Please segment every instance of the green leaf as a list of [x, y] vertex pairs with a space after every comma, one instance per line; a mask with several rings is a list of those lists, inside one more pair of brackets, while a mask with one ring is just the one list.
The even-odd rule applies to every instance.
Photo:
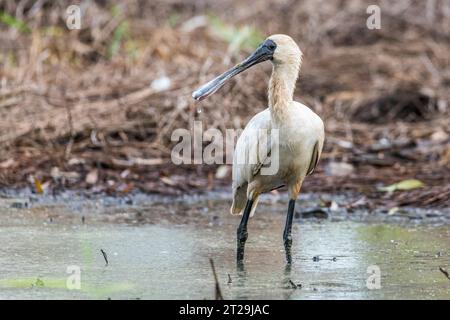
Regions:
[[[39, 278], [26, 278], [0, 279], [0, 289], [21, 289], [38, 288], [48, 290], [55, 289], [68, 290], [67, 285], [67, 279], [63, 278], [45, 278], [43, 279]], [[81, 292], [85, 294], [89, 297], [97, 299], [104, 298], [108, 296], [133, 290], [136, 286], [129, 282], [112, 283], [107, 285], [101, 286], [83, 281], [81, 285]]]
[[219, 17], [215, 16], [208, 16], [208, 20], [211, 28], [214, 34], [219, 38], [225, 41], [229, 44], [229, 48], [231, 52], [234, 52], [241, 49], [249, 50], [254, 49], [264, 40], [263, 36], [253, 27], [247, 25], [241, 26], [237, 26], [224, 23]]
[[89, 284], [82, 284], [82, 290], [89, 295], [94, 298], [99, 299], [104, 298], [111, 295], [125, 292], [130, 291], [136, 287], [132, 283], [124, 282], [119, 283], [114, 283], [109, 285], [101, 286]]
[[129, 28], [128, 30], [128, 25], [125, 21], [119, 24], [119, 25], [115, 30], [113, 34], [112, 40], [108, 49], [108, 57], [110, 58], [116, 55], [120, 49], [123, 38], [127, 36], [128, 34]]
[[10, 27], [14, 28], [23, 33], [27, 33], [31, 31], [30, 30], [26, 23], [5, 12], [0, 10], [0, 22], [9, 26]]
[[45, 283], [44, 280], [38, 277], [39, 278], [22, 278], [4, 279], [0, 279], [0, 288], [19, 289], [25, 289], [33, 287], [51, 289], [66, 289], [66, 278], [45, 278]]
[[379, 187], [378, 190], [386, 192], [393, 192], [398, 190], [402, 191], [406, 191], [416, 189], [422, 187], [426, 185], [421, 181], [416, 179], [409, 179], [384, 187]]
[[169, 26], [173, 28], [177, 23], [180, 19], [180, 14], [176, 13], [174, 13], [169, 16], [168, 21]]

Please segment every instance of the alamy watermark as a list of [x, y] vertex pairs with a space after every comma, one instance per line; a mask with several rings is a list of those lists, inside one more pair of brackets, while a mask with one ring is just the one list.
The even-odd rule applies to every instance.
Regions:
[[379, 266], [375, 265], [372, 265], [367, 267], [367, 274], [369, 274], [369, 276], [366, 280], [366, 286], [369, 290], [380, 289], [381, 289], [381, 270]]
[[[173, 163], [177, 165], [184, 164], [220, 164], [255, 165], [262, 175], [272, 175], [278, 173], [279, 163], [279, 133], [277, 129], [267, 130], [261, 129], [245, 136], [246, 140], [242, 141], [243, 146], [238, 148], [239, 152], [234, 154], [235, 141], [242, 130], [230, 129], [226, 129], [225, 133], [215, 128], [211, 128], [203, 132], [202, 122], [195, 120], [193, 130], [181, 128], [176, 129], [172, 132], [171, 139], [172, 142], [179, 142], [172, 148], [171, 155], [171, 159]], [[70, 5], [65, 10], [66, 25], [69, 30], [81, 30], [82, 14], [80, 6], [76, 5]], [[369, 5], [365, 11], [369, 16], [366, 21], [366, 25], [368, 29], [372, 30], [381, 28], [381, 8], [377, 5]], [[204, 141], [211, 142], [204, 146]]]
[[81, 290], [81, 269], [79, 266], [75, 265], [71, 265], [66, 268], [66, 273], [70, 274], [67, 278], [66, 283], [66, 288], [69, 290]]
[[66, 10], [66, 25], [69, 30], [80, 30], [81, 28], [81, 10], [79, 6], [77, 5], [70, 5]]
[[[215, 128], [211, 128], [204, 131], [202, 121], [194, 121], [192, 130], [181, 128], [175, 129], [171, 136], [171, 141], [178, 143], [172, 148], [171, 157], [172, 162], [177, 165], [184, 164], [220, 164], [253, 165], [259, 170], [261, 175], [272, 175], [278, 173], [279, 163], [279, 129], [262, 129], [248, 130], [241, 138], [239, 142], [241, 145], [237, 147], [237, 151], [235, 151], [235, 140], [240, 134], [242, 130], [230, 129], [226, 129], [225, 133]], [[203, 145], [208, 142], [206, 146]]]
[[366, 12], [366, 13], [370, 15], [367, 19], [366, 24], [367, 28], [371, 30], [377, 29], [381, 29], [381, 8], [377, 5], [371, 5], [367, 7]]

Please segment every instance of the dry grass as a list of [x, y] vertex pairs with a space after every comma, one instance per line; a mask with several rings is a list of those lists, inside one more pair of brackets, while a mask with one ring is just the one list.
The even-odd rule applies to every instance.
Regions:
[[[211, 166], [173, 168], [168, 161], [171, 146], [170, 135], [174, 128], [189, 128], [193, 120], [203, 120], [206, 126], [222, 129], [243, 127], [250, 117], [266, 106], [266, 87], [270, 65], [261, 66], [241, 76], [199, 106], [190, 97], [192, 90], [246, 55], [249, 49], [230, 50], [229, 43], [221, 38], [210, 22], [193, 29], [188, 26], [194, 16], [214, 16], [232, 26], [252, 26], [262, 34], [287, 33], [297, 40], [305, 54], [296, 96], [320, 114], [326, 123], [328, 137], [323, 159], [316, 180], [309, 183], [311, 190], [333, 190], [340, 179], [328, 176], [323, 168], [330, 161], [346, 161], [357, 165], [356, 174], [344, 181], [350, 189], [381, 182], [389, 182], [403, 177], [418, 176], [431, 185], [449, 186], [450, 84], [450, 3], [444, 0], [412, 1], [376, 1], [382, 9], [382, 30], [368, 30], [366, 26], [366, 1], [243, 1], [232, 0], [216, 2], [198, 0], [178, 1], [128, 1], [122, 4], [114, 1], [79, 1], [83, 11], [82, 29], [69, 31], [64, 24], [64, 10], [73, 1], [0, 1], [0, 9], [27, 24], [29, 33], [0, 23], [0, 186], [27, 185], [30, 175], [53, 183], [53, 187], [91, 187], [84, 177], [95, 168], [100, 171], [99, 183], [127, 190], [134, 188], [164, 192], [159, 179], [168, 176], [179, 185], [174, 174], [200, 177], [188, 187], [207, 188], [214, 184]], [[408, 149], [399, 151], [393, 147], [380, 151], [371, 148], [382, 140], [414, 144]], [[151, 87], [151, 82], [165, 75], [172, 81], [169, 89], [159, 92]], [[57, 183], [51, 173], [55, 167], [61, 172], [78, 173]], [[141, 166], [132, 159], [155, 159], [159, 165]], [[383, 159], [389, 159], [378, 169]]]

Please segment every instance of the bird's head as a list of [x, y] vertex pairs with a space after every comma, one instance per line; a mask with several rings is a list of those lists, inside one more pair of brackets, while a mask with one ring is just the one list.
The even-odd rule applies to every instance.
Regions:
[[271, 41], [275, 44], [275, 48], [271, 58], [272, 61], [275, 66], [280, 65], [296, 66], [300, 64], [302, 57], [302, 53], [300, 49], [294, 40], [289, 36], [282, 34], [277, 34], [271, 36], [267, 38], [265, 42]]
[[192, 97], [197, 100], [202, 100], [214, 93], [233, 77], [251, 67], [264, 61], [271, 60], [275, 66], [285, 65], [289, 65], [293, 64], [298, 67], [301, 61], [302, 54], [299, 48], [292, 38], [286, 35], [277, 34], [269, 37], [259, 45], [257, 49], [248, 57], [243, 61], [224, 73], [202, 86], [192, 93]]

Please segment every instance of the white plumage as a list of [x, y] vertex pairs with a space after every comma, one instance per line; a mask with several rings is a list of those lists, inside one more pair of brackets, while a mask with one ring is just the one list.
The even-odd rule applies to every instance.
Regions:
[[302, 53], [298, 46], [288, 35], [273, 35], [268, 38], [245, 60], [228, 71], [209, 82], [193, 93], [194, 99], [201, 100], [214, 93], [231, 78], [254, 65], [267, 60], [272, 60], [273, 69], [269, 84], [268, 97], [269, 107], [254, 116], [247, 125], [238, 140], [235, 150], [233, 162], [233, 203], [231, 207], [231, 214], [242, 214], [241, 222], [237, 231], [237, 260], [240, 264], [243, 260], [245, 243], [248, 237], [247, 228], [248, 218], [254, 214], [260, 194], [276, 189], [282, 186], [287, 186], [290, 198], [283, 237], [286, 253], [287, 263], [291, 264], [291, 246], [292, 242], [291, 231], [295, 203], [305, 177], [313, 172], [321, 155], [324, 141], [324, 126], [322, 120], [308, 107], [292, 100], [302, 59]]
[[[231, 209], [231, 214], [242, 214], [248, 196], [253, 196], [254, 201], [250, 215], [253, 216], [257, 205], [259, 195], [286, 185], [291, 188], [299, 182], [303, 182], [306, 175], [312, 173], [322, 149], [324, 140], [324, 126], [322, 120], [309, 107], [294, 101], [288, 107], [286, 121], [280, 124], [272, 122], [270, 107], [254, 116], [247, 125], [237, 141], [233, 161], [232, 187], [233, 193], [233, 203]], [[278, 148], [273, 148], [270, 159], [279, 158], [279, 171], [273, 175], [261, 175], [261, 170], [258, 170], [266, 159], [258, 159], [258, 145], [264, 132], [270, 133], [272, 128], [278, 129]], [[245, 164], [237, 160], [242, 158], [261, 160], [256, 163], [248, 160]], [[292, 189], [290, 196], [296, 198], [297, 196]], [[317, 142], [317, 149], [313, 148]], [[316, 149], [317, 155], [313, 154]], [[271, 164], [266, 162], [266, 166]], [[278, 154], [273, 153], [277, 150]]]

